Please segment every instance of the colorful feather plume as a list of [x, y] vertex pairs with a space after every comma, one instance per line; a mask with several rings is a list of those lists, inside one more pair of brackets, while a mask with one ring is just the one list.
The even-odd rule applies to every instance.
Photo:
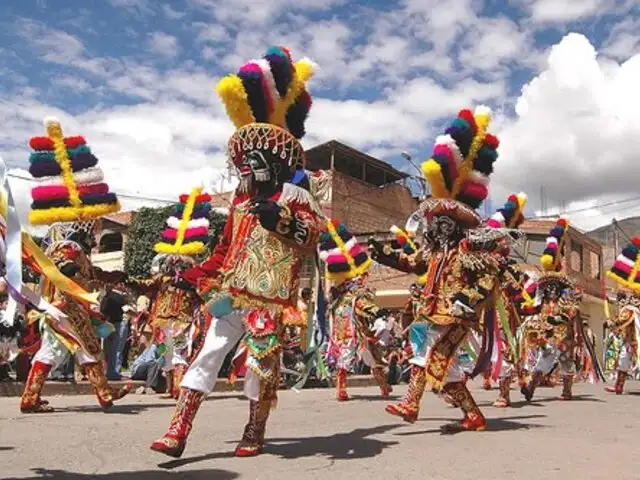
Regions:
[[352, 233], [348, 231], [344, 225], [334, 220], [327, 220], [327, 231], [322, 234], [320, 238], [320, 258], [326, 263], [327, 269], [327, 278], [337, 283], [341, 283], [345, 281], [356, 277], [365, 273], [371, 265], [372, 261], [367, 252], [361, 248], [356, 238]]
[[390, 229], [391, 233], [395, 235], [397, 243], [402, 249], [405, 254], [411, 255], [417, 252], [417, 248], [411, 238], [410, 234], [406, 231], [394, 225]]
[[194, 256], [204, 252], [208, 243], [209, 225], [208, 215], [211, 209], [211, 196], [202, 192], [202, 188], [198, 187], [193, 189], [189, 195], [181, 195], [173, 213], [167, 220], [167, 227], [162, 233], [163, 241], [156, 244], [154, 249], [157, 253]]
[[516, 194], [511, 194], [503, 207], [496, 211], [496, 213], [487, 221], [487, 225], [491, 228], [505, 228], [514, 229], [519, 227], [524, 220], [524, 208], [526, 204], [527, 198], [526, 194], [522, 193]]
[[607, 272], [607, 276], [623, 286], [640, 293], [640, 237], [635, 237], [631, 239], [631, 243], [625, 246], [617, 257], [611, 269]]
[[311, 107], [312, 99], [306, 88], [306, 82], [312, 77], [315, 66], [310, 60], [304, 59], [294, 63], [288, 49], [281, 47], [270, 47], [262, 59], [250, 61], [241, 67], [237, 74], [225, 77], [218, 83], [217, 91], [226, 107], [227, 112], [237, 129], [252, 123], [269, 123], [286, 129], [295, 137], [299, 139], [305, 135], [305, 123]]
[[568, 221], [564, 218], [559, 218], [556, 223], [555, 226], [551, 229], [546, 241], [546, 246], [540, 259], [541, 265], [543, 270], [548, 272], [555, 271], [560, 271], [562, 267], [562, 261], [563, 250], [567, 234], [568, 234]]
[[467, 109], [460, 111], [458, 116], [446, 130], [444, 135], [439, 136], [436, 141], [431, 158], [422, 164], [423, 175], [430, 184], [432, 196], [436, 198], [453, 199], [464, 203], [474, 209], [478, 208], [488, 195], [488, 188], [489, 178], [493, 171], [493, 166], [498, 156], [497, 150], [499, 143], [497, 137], [487, 133], [491, 111], [487, 106], [478, 106], [474, 113]]

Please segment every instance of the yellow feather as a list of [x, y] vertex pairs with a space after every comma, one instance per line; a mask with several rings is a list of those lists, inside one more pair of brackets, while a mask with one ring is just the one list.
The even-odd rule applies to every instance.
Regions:
[[435, 198], [450, 198], [450, 194], [445, 184], [440, 164], [432, 159], [430, 159], [422, 164], [421, 168], [424, 176], [431, 186], [432, 194]]
[[237, 75], [228, 75], [220, 80], [216, 88], [218, 94], [224, 103], [227, 113], [236, 127], [236, 129], [256, 121], [249, 104], [248, 97], [241, 80]]
[[315, 67], [314, 63], [307, 59], [302, 59], [295, 63], [295, 69], [298, 75], [302, 82], [307, 82], [311, 79], [315, 72]]

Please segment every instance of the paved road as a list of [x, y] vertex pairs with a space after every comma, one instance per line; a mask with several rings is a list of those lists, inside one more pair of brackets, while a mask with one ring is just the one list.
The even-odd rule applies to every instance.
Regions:
[[[375, 388], [352, 389], [353, 401], [337, 405], [330, 390], [306, 390], [298, 394], [291, 391], [282, 392], [278, 408], [272, 415], [265, 455], [251, 459], [234, 459], [231, 453], [246, 420], [246, 402], [236, 394], [215, 394], [202, 406], [183, 460], [173, 461], [148, 449], [149, 443], [165, 430], [172, 412], [171, 401], [134, 395], [107, 414], [101, 413], [90, 396], [52, 397], [53, 403], [62, 409], [51, 415], [20, 415], [14, 398], [0, 398], [0, 478], [48, 478], [82, 480], [134, 479], [138, 480], [255, 478], [260, 479], [396, 479], [523, 479], [640, 479], [640, 422], [638, 418], [640, 395], [614, 396], [603, 393], [601, 386], [577, 385], [575, 402], [555, 401], [559, 390], [541, 389], [539, 397], [533, 404], [516, 403], [513, 409], [498, 410], [488, 406], [496, 393], [472, 388], [490, 420], [487, 432], [443, 436], [439, 431], [441, 424], [458, 418], [458, 412], [431, 394], [425, 395], [420, 421], [412, 425], [400, 423], [383, 412], [384, 401], [377, 399]], [[640, 382], [629, 386], [639, 395]]]

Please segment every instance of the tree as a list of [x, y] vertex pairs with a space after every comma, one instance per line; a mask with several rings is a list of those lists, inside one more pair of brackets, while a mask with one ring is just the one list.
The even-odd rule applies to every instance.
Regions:
[[[155, 256], [154, 245], [161, 240], [161, 235], [167, 219], [174, 211], [174, 206], [154, 208], [141, 208], [135, 216], [130, 226], [124, 254], [124, 271], [130, 276], [143, 278], [149, 275], [152, 261]], [[212, 210], [209, 216], [210, 224], [209, 232], [210, 240], [207, 252], [201, 256], [205, 258], [216, 245], [222, 232], [226, 220], [226, 216]]]

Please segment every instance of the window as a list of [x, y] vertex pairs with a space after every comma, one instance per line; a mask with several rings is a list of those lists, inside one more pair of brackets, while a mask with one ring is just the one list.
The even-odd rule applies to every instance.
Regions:
[[583, 254], [583, 249], [582, 245], [578, 242], [574, 240], [571, 241], [570, 266], [571, 270], [577, 272], [584, 273], [583, 266], [582, 256]]
[[[523, 256], [526, 252], [526, 263], [532, 265], [538, 264], [541, 257], [546, 247], [546, 236], [538, 234], [531, 234], [527, 236], [524, 245], [524, 249]], [[522, 250], [521, 246], [518, 250]]]
[[599, 280], [602, 278], [601, 265], [601, 256], [594, 252], [589, 252], [590, 277]]

